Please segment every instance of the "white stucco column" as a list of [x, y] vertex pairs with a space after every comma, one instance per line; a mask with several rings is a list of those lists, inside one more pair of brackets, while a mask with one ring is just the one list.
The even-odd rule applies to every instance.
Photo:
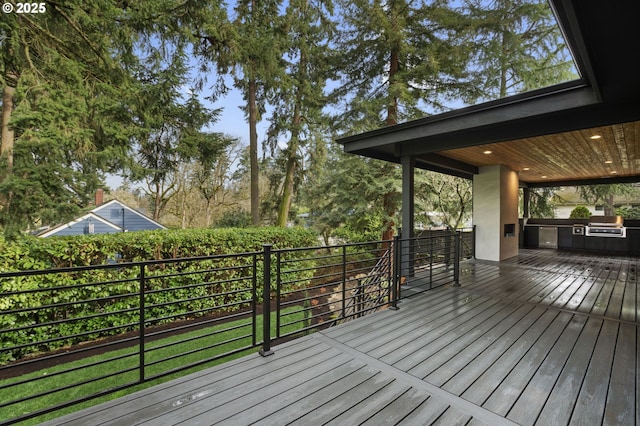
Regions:
[[477, 259], [499, 261], [518, 255], [518, 197], [519, 181], [517, 173], [503, 166], [495, 166], [481, 167], [478, 174], [473, 177], [473, 222], [475, 226], [475, 255]]

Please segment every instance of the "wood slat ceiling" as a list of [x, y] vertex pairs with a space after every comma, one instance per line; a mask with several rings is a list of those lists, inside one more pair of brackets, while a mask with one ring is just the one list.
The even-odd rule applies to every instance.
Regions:
[[[534, 184], [539, 183], [640, 176], [640, 121], [573, 131], [510, 141], [442, 151], [438, 154], [479, 167], [499, 164], [519, 172], [521, 181]], [[598, 139], [591, 138], [600, 135]], [[491, 150], [490, 154], [484, 153]]]

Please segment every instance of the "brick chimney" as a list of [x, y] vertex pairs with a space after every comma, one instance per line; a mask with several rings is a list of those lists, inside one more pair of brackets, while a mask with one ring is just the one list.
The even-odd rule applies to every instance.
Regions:
[[101, 205], [104, 201], [104, 192], [102, 188], [100, 188], [96, 190], [95, 197], [95, 205], [96, 207]]

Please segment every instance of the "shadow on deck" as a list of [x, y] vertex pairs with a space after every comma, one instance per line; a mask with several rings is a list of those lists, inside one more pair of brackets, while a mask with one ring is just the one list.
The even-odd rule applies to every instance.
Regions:
[[516, 258], [500, 263], [469, 261], [462, 264], [460, 287], [445, 286], [402, 300], [397, 311], [386, 310], [275, 347], [273, 356], [252, 355], [117, 399], [58, 419], [48, 424], [164, 424], [261, 424], [284, 425], [357, 424], [450, 425], [454, 424], [629, 425], [640, 424], [638, 352], [638, 291], [636, 277], [638, 259], [574, 254], [542, 250], [524, 251]]

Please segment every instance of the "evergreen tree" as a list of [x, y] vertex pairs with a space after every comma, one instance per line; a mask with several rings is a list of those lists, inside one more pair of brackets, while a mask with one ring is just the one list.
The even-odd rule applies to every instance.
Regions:
[[544, 0], [493, 0], [489, 2], [482, 0], [465, 0], [464, 5], [468, 13], [467, 35], [469, 42], [473, 45], [470, 71], [477, 83], [479, 93], [469, 92], [465, 99], [472, 104], [480, 100], [491, 100], [547, 86], [576, 78], [571, 59], [548, 2]]
[[[272, 151], [278, 150], [277, 145], [281, 137], [288, 138], [287, 147], [280, 152], [284, 159], [284, 179], [276, 182], [276, 187], [281, 188], [276, 222], [277, 226], [285, 226], [289, 218], [289, 211], [299, 183], [303, 178], [303, 163], [307, 152], [322, 150], [326, 142], [321, 132], [323, 120], [322, 110], [326, 101], [324, 90], [328, 74], [329, 43], [333, 34], [333, 23], [327, 18], [331, 10], [331, 3], [302, 0], [290, 0], [285, 17], [285, 23], [287, 31], [286, 76], [280, 80], [278, 87], [270, 101], [274, 106], [268, 136]], [[318, 158], [317, 154], [310, 158]]]
[[131, 167], [133, 173], [131, 180], [135, 182], [144, 181], [153, 204], [153, 220], [159, 220], [162, 211], [178, 189], [180, 164], [197, 160], [209, 167], [225, 148], [228, 142], [222, 135], [204, 131], [205, 127], [215, 122], [220, 111], [205, 108], [194, 93], [187, 90], [183, 93], [188, 84], [186, 59], [181, 51], [174, 51], [168, 63], [153, 51], [146, 61], [148, 65], [137, 71], [137, 79], [140, 83], [138, 90], [139, 99], [132, 112], [134, 119], [138, 126], [138, 132], [135, 138], [136, 162]]
[[2, 138], [0, 145], [2, 168], [0, 175], [0, 221], [9, 235], [28, 227], [51, 223], [67, 218], [86, 203], [97, 187], [103, 185], [103, 173], [121, 166], [128, 143], [126, 110], [122, 101], [127, 98], [128, 78], [120, 63], [129, 46], [118, 23], [123, 11], [113, 1], [104, 0], [97, 2], [73, 2], [43, 3], [45, 11], [35, 14], [5, 14], [0, 25], [0, 81], [3, 91]]
[[386, 173], [385, 164], [381, 160], [367, 159], [343, 153], [338, 147], [333, 146], [329, 150], [326, 162], [322, 168], [317, 169], [313, 175], [314, 184], [308, 187], [306, 193], [306, 204], [310, 210], [308, 223], [322, 234], [326, 241], [340, 228], [344, 228], [359, 235], [367, 235], [370, 240], [379, 238], [381, 229], [387, 229], [396, 219], [388, 214], [390, 209], [387, 203], [399, 204], [401, 197], [401, 181], [398, 174]]
[[[420, 117], [425, 114], [421, 108], [429, 107], [433, 109], [441, 108], [440, 99], [467, 90], [465, 68], [467, 51], [461, 48], [451, 35], [460, 24], [460, 16], [446, 7], [445, 2], [435, 1], [428, 3], [403, 0], [357, 0], [340, 2], [342, 23], [337, 62], [340, 84], [333, 94], [337, 99], [346, 99], [346, 105], [340, 109], [339, 128], [347, 133], [374, 129], [384, 125], [393, 125], [399, 122]], [[379, 188], [382, 192], [376, 197], [385, 209], [384, 240], [392, 236], [395, 216], [399, 208], [400, 197], [394, 187], [398, 185], [390, 182], [388, 186]], [[383, 182], [392, 177], [400, 178], [398, 167], [389, 163], [367, 162], [370, 166], [378, 168], [370, 175], [384, 177]]]
[[251, 205], [252, 221], [254, 225], [260, 224], [259, 209], [259, 178], [257, 133], [256, 124], [260, 121], [265, 109], [265, 102], [269, 92], [275, 85], [275, 80], [281, 77], [283, 69], [282, 58], [282, 47], [284, 36], [279, 18], [280, 0], [239, 0], [235, 9], [237, 14], [234, 23], [239, 34], [242, 47], [238, 60], [235, 75], [235, 85], [242, 90], [246, 103], [246, 112], [249, 123], [249, 143], [251, 174]]
[[345, 122], [344, 129], [354, 126], [356, 131], [367, 130], [425, 116], [424, 108], [437, 109], [442, 107], [440, 101], [441, 97], [458, 95], [463, 90], [469, 90], [470, 86], [465, 84], [467, 77], [465, 70], [468, 52], [460, 46], [454, 35], [461, 24], [462, 16], [447, 8], [444, 2], [435, 0], [428, 3], [403, 0], [356, 0], [340, 2], [342, 22], [340, 40], [337, 44], [337, 77], [340, 85], [332, 94], [345, 105], [340, 109]]

